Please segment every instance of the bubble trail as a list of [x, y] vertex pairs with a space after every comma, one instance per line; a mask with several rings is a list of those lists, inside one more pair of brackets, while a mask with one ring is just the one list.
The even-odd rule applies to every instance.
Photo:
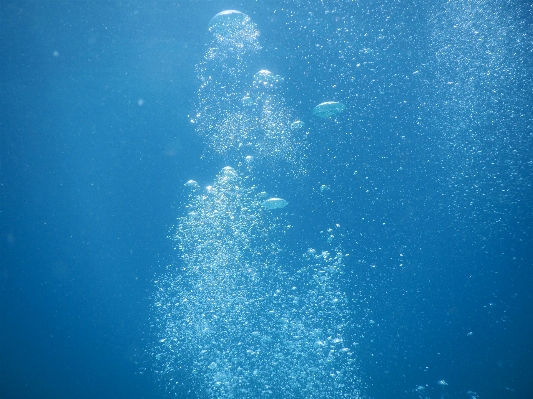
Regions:
[[[155, 282], [153, 325], [157, 333], [157, 344], [152, 350], [161, 381], [180, 398], [186, 395], [178, 389], [194, 392], [195, 397], [216, 398], [359, 398], [359, 383], [353, 346], [348, 333], [351, 323], [347, 296], [341, 288], [346, 256], [339, 247], [335, 247], [333, 230], [328, 231], [326, 250], [309, 249], [304, 255], [298, 255], [285, 240], [290, 225], [287, 210], [292, 208], [289, 202], [261, 191], [252, 172], [252, 160], [264, 158], [291, 160], [302, 146], [296, 146], [291, 135], [293, 121], [276, 89], [282, 78], [264, 69], [256, 73], [246, 91], [240, 89], [242, 72], [231, 68], [245, 66], [246, 56], [258, 50], [256, 27], [246, 15], [230, 9], [213, 17], [209, 29], [215, 34], [214, 47], [208, 51], [206, 64], [215, 59], [223, 76], [208, 77], [200, 89], [197, 127], [213, 149], [241, 156], [249, 140], [254, 151], [245, 158], [246, 172], [227, 166], [218, 173], [212, 185], [202, 190], [195, 180], [184, 183], [191, 191], [186, 215], [179, 219], [173, 239], [182, 257]], [[225, 85], [223, 77], [230, 80]]]
[[225, 167], [217, 176], [215, 182], [200, 194], [194, 186], [188, 215], [180, 219], [174, 239], [182, 254], [184, 266], [180, 271], [171, 271], [156, 282], [155, 322], [158, 326], [159, 346], [155, 351], [162, 366], [162, 375], [171, 380], [178, 370], [187, 370], [204, 396], [211, 398], [283, 397], [294, 398], [353, 398], [358, 380], [355, 376], [356, 365], [351, 345], [346, 339], [346, 330], [349, 325], [347, 298], [340, 288], [345, 258], [340, 250], [318, 252], [312, 249], [299, 258], [287, 258], [283, 241], [286, 216], [262, 208], [265, 194], [249, 184], [250, 179], [242, 176], [231, 167]]

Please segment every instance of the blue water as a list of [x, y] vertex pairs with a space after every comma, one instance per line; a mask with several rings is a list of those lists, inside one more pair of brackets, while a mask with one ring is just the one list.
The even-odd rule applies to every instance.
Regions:
[[[343, 287], [353, 304], [358, 370], [363, 398], [530, 398], [533, 391], [533, 295], [533, 190], [533, 68], [533, 10], [526, 2], [489, 1], [471, 2], [356, 1], [195, 1], [175, 2], [74, 2], [4, 1], [0, 6], [0, 377], [0, 398], [112, 398], [202, 397], [186, 386], [170, 392], [163, 387], [151, 354], [156, 338], [152, 306], [155, 280], [181, 258], [170, 239], [177, 218], [187, 213], [187, 180], [194, 179], [203, 187], [213, 183], [216, 173], [231, 160], [211, 151], [192, 125], [199, 84], [195, 67], [203, 58], [212, 36], [207, 29], [210, 18], [226, 8], [246, 12], [259, 27], [262, 50], [252, 62], [254, 69], [268, 69], [284, 77], [283, 95], [287, 106], [306, 123], [305, 176], [288, 176], [287, 166], [259, 171], [262, 185], [290, 202], [286, 217], [295, 228], [284, 244], [298, 254], [320, 240], [322, 230], [340, 224], [343, 251], [350, 254]], [[342, 101], [348, 108], [333, 120], [318, 120], [311, 115], [314, 105], [327, 100]], [[321, 193], [321, 184], [332, 189]]]

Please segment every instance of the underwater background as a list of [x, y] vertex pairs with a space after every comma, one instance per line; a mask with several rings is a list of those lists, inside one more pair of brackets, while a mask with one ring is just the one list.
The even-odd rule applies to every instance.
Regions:
[[[186, 342], [173, 348], [163, 345], [199, 321], [188, 322], [210, 298], [190, 289], [198, 304], [164, 318], [157, 311], [162, 297], [171, 304], [185, 296], [179, 275], [205, 255], [190, 245], [218, 238], [194, 229], [213, 220], [213, 209], [220, 213], [227, 196], [217, 197], [237, 174], [246, 182], [246, 221], [259, 230], [237, 230], [226, 220], [216, 219], [217, 232], [232, 228], [223, 241], [233, 253], [243, 248], [228, 239], [238, 233], [258, 242], [233, 271], [255, 264], [275, 264], [257, 283], [265, 298], [307, 267], [320, 272], [319, 260], [343, 269], [326, 294], [336, 293], [344, 306], [331, 308], [303, 293], [298, 300], [282, 291], [274, 307], [293, 306], [307, 324], [301, 337], [289, 330], [290, 340], [274, 339], [294, 380], [293, 389], [263, 397], [305, 397], [303, 387], [319, 398], [530, 398], [533, 392], [533, 3], [526, 1], [293, 0], [267, 1], [6, 1], [0, 6], [0, 398], [149, 398], [260, 397], [256, 394], [207, 390], [201, 361], [194, 357], [202, 335], [189, 328]], [[306, 382], [308, 368], [321, 369], [305, 357], [324, 342], [313, 335], [331, 314], [340, 319], [354, 362], [340, 363], [341, 377]], [[254, 22], [246, 45], [214, 37], [212, 18], [223, 10], [240, 10]], [[312, 109], [326, 101], [341, 102], [346, 108], [323, 119]], [[269, 70], [276, 78], [274, 88], [255, 84], [258, 71]], [[281, 209], [265, 209], [258, 200], [279, 197], [289, 203]], [[258, 335], [268, 322], [249, 308], [238, 314], [258, 323]], [[214, 208], [202, 207], [201, 202], [215, 187]], [[314, 250], [331, 252], [313, 263]], [[262, 354], [270, 348], [270, 339], [262, 339]], [[351, 395], [336, 386], [354, 385]], [[300, 357], [289, 358], [296, 342]], [[247, 166], [246, 156], [253, 156], [254, 167]], [[197, 212], [209, 219], [194, 222]], [[209, 87], [210, 75], [221, 79]], [[200, 187], [191, 194], [191, 179]], [[256, 99], [251, 112], [247, 98]], [[205, 361], [207, 372], [217, 366]]]

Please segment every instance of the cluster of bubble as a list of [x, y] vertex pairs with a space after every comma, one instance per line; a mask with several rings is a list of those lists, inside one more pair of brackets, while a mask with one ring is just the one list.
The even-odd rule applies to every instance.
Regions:
[[[530, 93], [526, 94], [523, 89], [532, 80], [525, 61], [531, 51], [531, 33], [524, 30], [518, 8], [508, 6], [508, 2], [497, 0], [488, 0], [478, 2], [460, 1], [435, 4], [430, 21], [433, 30], [430, 37], [430, 45], [433, 53], [432, 68], [435, 75], [430, 87], [433, 96], [430, 100], [433, 122], [439, 134], [435, 139], [442, 152], [442, 162], [449, 174], [445, 188], [448, 197], [452, 199], [452, 213], [460, 213], [459, 218], [470, 223], [474, 220], [485, 219], [488, 227], [495, 231], [501, 230], [509, 216], [516, 212], [508, 208], [510, 204], [517, 204], [523, 195], [524, 184], [523, 165], [527, 160], [525, 154], [531, 146], [531, 136], [526, 133], [531, 123], [530, 111], [526, 111], [530, 103]], [[470, 218], [464, 218], [464, 212], [472, 213]], [[494, 224], [500, 226], [494, 230]]]
[[[231, 167], [225, 167], [217, 176], [213, 185], [201, 192], [196, 182], [190, 181], [186, 184], [193, 190], [187, 216], [181, 218], [174, 238], [182, 254], [185, 266], [180, 272], [171, 272], [156, 282], [155, 322], [158, 327], [159, 344], [155, 352], [163, 377], [171, 381], [179, 369], [193, 378], [188, 384], [194, 384], [201, 397], [214, 398], [358, 398], [355, 358], [350, 344], [345, 336], [349, 325], [347, 298], [341, 287], [345, 256], [340, 249], [320, 252], [310, 249], [299, 259], [287, 258], [282, 243], [287, 222], [276, 206], [265, 206], [266, 194], [254, 187], [249, 177], [243, 176]], [[333, 240], [333, 232], [329, 231], [329, 239]]]
[[267, 70], [260, 70], [254, 74], [250, 68], [251, 56], [259, 51], [261, 47], [258, 41], [259, 31], [249, 17], [239, 11], [229, 10], [218, 14], [212, 18], [209, 28], [214, 37], [203, 61], [196, 67], [201, 85], [198, 92], [198, 101], [195, 115], [192, 119], [197, 131], [212, 150], [224, 156], [227, 161], [234, 162], [248, 155], [256, 157], [257, 162], [264, 162], [279, 166], [287, 164], [295, 175], [304, 172], [302, 161], [305, 157], [305, 135], [302, 130], [303, 124], [295, 121], [280, 92], [283, 79]]
[[[354, 356], [347, 334], [349, 324], [347, 296], [340, 288], [345, 256], [340, 249], [318, 252], [312, 249], [302, 256], [290, 256], [283, 244], [283, 235], [289, 224], [280, 210], [289, 204], [286, 200], [268, 197], [256, 187], [251, 166], [251, 159], [284, 160], [299, 172], [304, 146], [294, 139], [293, 132], [302, 130], [303, 122], [292, 119], [279, 90], [282, 78], [264, 69], [255, 73], [247, 84], [247, 56], [261, 48], [257, 42], [258, 31], [247, 16], [237, 11], [224, 11], [213, 18], [209, 27], [216, 37], [200, 69], [203, 79], [198, 98], [197, 129], [206, 139], [211, 148], [235, 161], [245, 155], [247, 173], [241, 173], [229, 166], [222, 169], [212, 185], [203, 192], [194, 180], [186, 183], [192, 190], [187, 216], [180, 219], [174, 238], [183, 260], [181, 271], [170, 267], [167, 274], [156, 281], [154, 321], [159, 337], [154, 353], [162, 378], [171, 386], [179, 380], [203, 398], [353, 398], [359, 395]], [[342, 111], [343, 106], [330, 102], [316, 108], [321, 118]], [[180, 371], [189, 377], [188, 381], [178, 376]], [[327, 245], [331, 247], [332, 234]]]

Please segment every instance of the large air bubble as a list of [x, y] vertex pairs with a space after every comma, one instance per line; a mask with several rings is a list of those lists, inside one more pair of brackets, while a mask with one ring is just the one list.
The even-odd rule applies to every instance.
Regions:
[[210, 20], [208, 28], [214, 35], [219, 45], [224, 45], [231, 46], [226, 49], [240, 53], [249, 49], [257, 49], [260, 47], [257, 41], [259, 33], [255, 25], [251, 20], [248, 15], [236, 10], [226, 10], [217, 14]]
[[209, 25], [209, 31], [217, 35], [224, 36], [222, 37], [233, 35], [237, 32], [251, 20], [246, 14], [236, 10], [227, 10], [221, 12], [217, 14], [210, 20]]
[[280, 198], [270, 198], [261, 204], [264, 208], [272, 210], [286, 207], [288, 205], [288, 201], [285, 200]]
[[342, 112], [346, 108], [344, 104], [334, 101], [328, 101], [320, 104], [314, 107], [313, 112], [314, 115], [321, 118], [328, 118], [338, 114]]

